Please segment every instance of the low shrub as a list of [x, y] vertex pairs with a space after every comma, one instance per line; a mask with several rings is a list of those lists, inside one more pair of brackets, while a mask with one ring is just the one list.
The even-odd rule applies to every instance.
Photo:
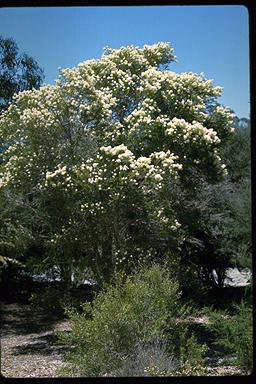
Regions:
[[253, 358], [253, 315], [252, 306], [249, 302], [242, 302], [239, 304], [234, 305], [234, 310], [235, 314], [230, 315], [226, 310], [215, 310], [208, 311], [209, 323], [205, 326], [213, 332], [215, 339], [214, 344], [223, 348], [225, 355], [228, 351], [230, 355], [234, 357], [233, 363], [239, 365], [243, 373], [248, 373], [252, 370]]
[[75, 350], [70, 354], [68, 359], [81, 367], [81, 372], [88, 376], [100, 376], [107, 372], [116, 370], [121, 367], [128, 356], [132, 356], [136, 345], [140, 342], [151, 342], [157, 338], [163, 338], [164, 329], [168, 323], [168, 319], [174, 310], [179, 299], [178, 284], [169, 278], [167, 270], [157, 266], [149, 268], [143, 268], [132, 276], [126, 277], [120, 274], [116, 277], [111, 285], [106, 286], [104, 290], [100, 292], [92, 304], [87, 304], [83, 306], [84, 311], [81, 315], [74, 311], [68, 312], [74, 323], [73, 327], [69, 335], [64, 335], [61, 340], [76, 346]]
[[248, 306], [243, 302], [237, 306], [238, 310], [238, 314], [235, 316], [234, 321], [232, 325], [232, 329], [234, 337], [234, 342], [236, 349], [236, 353], [237, 361], [241, 368], [244, 372], [248, 373], [252, 370], [253, 364], [253, 313], [252, 306]]
[[[178, 283], [169, 275], [168, 270], [157, 265], [149, 267], [144, 267], [132, 275], [127, 277], [123, 273], [116, 276], [111, 285], [107, 285], [98, 295], [92, 303], [83, 304], [83, 313], [72, 311], [66, 311], [74, 323], [72, 329], [69, 333], [59, 333], [60, 341], [74, 347], [67, 357], [67, 361], [80, 370], [81, 376], [102, 376], [106, 375], [117, 376], [157, 376], [170, 376], [172, 371], [181, 372], [182, 366], [188, 362], [192, 368], [201, 364], [203, 348], [198, 345], [194, 336], [189, 337], [186, 328], [176, 325], [176, 319], [179, 313], [186, 312], [179, 302], [180, 296]], [[170, 328], [175, 330], [170, 332]]]
[[170, 354], [168, 350], [168, 344], [165, 340], [157, 339], [150, 343], [147, 343], [142, 341], [137, 343], [134, 348], [134, 351], [125, 357], [120, 367], [112, 372], [112, 376], [117, 377], [132, 377], [155, 376], [171, 376], [174, 371], [178, 368], [178, 361], [172, 356]]

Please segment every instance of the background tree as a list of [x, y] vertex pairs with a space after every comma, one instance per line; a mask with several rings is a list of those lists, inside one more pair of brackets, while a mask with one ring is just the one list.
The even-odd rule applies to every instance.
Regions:
[[[20, 53], [17, 44], [13, 39], [0, 36], [0, 113], [4, 112], [12, 101], [13, 95], [21, 91], [35, 88], [39, 88], [42, 83], [44, 76], [43, 70], [39, 66], [37, 62], [31, 57], [25, 53]], [[0, 136], [0, 151], [1, 153], [8, 144], [4, 143]]]
[[252, 209], [251, 180], [251, 149], [250, 126], [250, 121], [245, 118], [235, 118], [235, 134], [229, 139], [227, 143], [222, 149], [222, 155], [227, 165], [228, 175], [227, 182], [229, 185], [229, 207], [231, 219], [229, 226], [229, 243], [226, 247], [233, 250], [233, 259], [238, 268], [252, 268], [252, 223], [251, 218], [252, 214], [251, 209]]
[[[20, 53], [17, 45], [13, 39], [0, 36], [0, 113], [6, 111], [13, 98], [14, 94], [27, 89], [39, 88], [44, 78], [43, 71], [34, 59], [25, 53]], [[25, 244], [27, 244], [28, 238], [32, 237], [30, 230], [31, 225], [24, 218], [25, 207], [30, 208], [24, 202], [24, 196], [20, 193], [13, 195], [11, 190], [0, 191], [1, 210], [0, 217], [0, 254], [4, 254], [8, 258], [9, 262], [8, 266], [13, 263], [9, 260], [14, 260], [15, 264], [15, 257], [19, 257], [26, 248]], [[4, 138], [0, 135], [0, 153], [8, 148], [8, 144]], [[0, 163], [3, 161], [1, 157]]]
[[234, 123], [235, 131], [220, 148], [221, 155], [227, 167], [228, 176], [216, 183], [210, 183], [202, 178], [197, 191], [191, 197], [183, 192], [182, 207], [180, 208], [181, 220], [187, 228], [188, 236], [184, 243], [182, 256], [184, 260], [182, 274], [184, 283], [191, 292], [192, 287], [187, 286], [189, 280], [195, 288], [196, 281], [200, 280], [201, 289], [203, 280], [208, 287], [223, 286], [227, 269], [231, 267], [246, 268], [251, 268], [252, 256], [251, 199], [251, 176], [250, 123], [248, 119], [239, 119], [235, 116]]
[[25, 53], [20, 54], [17, 44], [13, 39], [0, 36], [0, 112], [6, 110], [14, 94], [27, 89], [39, 88], [44, 78], [43, 71], [34, 59]]

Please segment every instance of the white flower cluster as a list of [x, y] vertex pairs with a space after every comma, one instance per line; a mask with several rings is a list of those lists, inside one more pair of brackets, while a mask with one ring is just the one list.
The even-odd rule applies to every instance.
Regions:
[[225, 176], [229, 175], [228, 174], [228, 170], [227, 172], [226, 166], [223, 162], [222, 164], [222, 160], [219, 154], [217, 149], [214, 149], [212, 157], [213, 157], [213, 163], [215, 166], [217, 171], [221, 174]]
[[31, 124], [33, 129], [37, 129], [37, 135], [43, 136], [46, 131], [57, 127], [59, 123], [57, 117], [60, 111], [60, 102], [59, 104], [61, 93], [57, 86], [44, 86], [38, 90], [26, 91], [22, 92], [15, 96], [16, 103], [11, 106], [10, 110], [12, 119], [14, 114], [19, 123], [19, 132], [22, 134], [27, 127], [31, 129]]
[[11, 184], [16, 188], [22, 185], [27, 184], [30, 182], [33, 182], [34, 178], [33, 179], [34, 167], [35, 165], [33, 156], [28, 155], [26, 159], [24, 156], [11, 156], [9, 159], [2, 172], [0, 172], [0, 186], [3, 187], [9, 185], [7, 184]]
[[67, 174], [66, 173], [66, 166], [65, 166], [62, 164], [58, 164], [57, 169], [53, 172], [49, 172], [49, 170], [46, 174], [46, 178], [47, 180], [56, 176], [60, 174], [63, 175]]
[[132, 165], [135, 158], [133, 154], [125, 145], [121, 144], [121, 145], [114, 147], [109, 146], [105, 147], [100, 147], [99, 152], [96, 158], [91, 158], [87, 159], [86, 163], [82, 163], [81, 166], [76, 168], [76, 172], [82, 174], [83, 179], [87, 178], [88, 182], [91, 184], [97, 185], [98, 190], [105, 189], [111, 191], [114, 185], [118, 186], [120, 183], [127, 182], [129, 178], [129, 171], [131, 171]]
[[[174, 179], [178, 179], [178, 171], [182, 169], [182, 165], [176, 162], [179, 157], [175, 156], [168, 150], [167, 152], [162, 151], [153, 153], [148, 157], [140, 157], [134, 161], [134, 165], [133, 167], [138, 186], [141, 184], [141, 179], [143, 182], [142, 187], [144, 192], [150, 192], [153, 190], [160, 190], [163, 185], [163, 179], [167, 172], [172, 175]], [[150, 186], [154, 189], [148, 187]]]
[[59, 186], [63, 186], [65, 181], [66, 183], [70, 180], [70, 176], [68, 177], [58, 177], [61, 176], [65, 176], [67, 172], [67, 168], [66, 165], [60, 164], [58, 164], [57, 167], [54, 172], [47, 171], [45, 177], [45, 181], [44, 185], [46, 186], [50, 185], [54, 187]]
[[0, 172], [0, 188], [5, 187], [13, 180], [13, 176], [11, 172], [8, 170], [6, 170], [5, 173]]
[[[228, 108], [218, 106], [210, 113], [206, 104], [221, 95], [222, 88], [213, 86], [212, 81], [191, 72], [178, 74], [173, 72], [161, 70], [161, 66], [171, 63], [175, 58], [169, 43], [160, 43], [140, 48], [132, 46], [106, 50], [101, 59], [86, 61], [71, 69], [61, 69], [59, 78], [54, 86], [46, 85], [37, 90], [23, 91], [14, 96], [14, 102], [0, 118], [0, 135], [6, 142], [13, 143], [5, 153], [6, 159], [2, 167], [1, 186], [13, 182], [17, 185], [27, 178], [32, 185], [36, 181], [40, 186], [54, 185], [56, 180], [66, 188], [74, 186], [71, 176], [63, 173], [65, 168], [57, 168], [53, 173], [48, 170], [49, 159], [46, 154], [52, 147], [51, 160], [52, 165], [70, 163], [69, 152], [64, 149], [72, 146], [74, 151], [85, 138], [94, 140], [98, 146], [98, 155], [84, 164], [82, 151], [72, 158], [72, 167], [80, 172], [83, 182], [102, 188], [112, 189], [115, 183], [130, 183], [144, 190], [161, 189], [167, 171], [176, 178], [181, 167], [177, 161], [180, 148], [185, 153], [193, 144], [193, 148], [205, 148], [215, 160], [216, 167], [224, 169], [214, 151], [223, 136], [232, 131], [233, 115]], [[200, 152], [198, 157], [190, 159], [195, 164], [200, 163]], [[160, 156], [165, 156], [158, 164], [156, 160], [156, 153]], [[178, 149], [172, 147], [173, 142]], [[126, 145], [134, 151], [129, 150]]]
[[150, 155], [151, 161], [152, 162], [155, 164], [160, 164], [165, 168], [167, 168], [175, 170], [181, 170], [183, 166], [175, 161], [178, 160], [178, 156], [176, 156], [168, 150], [166, 152], [162, 151], [158, 152], [155, 152]]
[[17, 145], [15, 144], [10, 146], [4, 151], [4, 154], [5, 156], [10, 154], [15, 153], [16, 149], [17, 149]]
[[145, 56], [152, 66], [159, 66], [159, 64], [168, 64], [172, 61], [176, 61], [176, 56], [173, 55], [173, 48], [170, 48], [170, 42], [166, 42], [166, 43], [162, 42], [157, 44], [151, 45], [144, 45], [143, 49]]
[[180, 74], [168, 71], [164, 72], [160, 71], [155, 68], [150, 68], [142, 74], [142, 79], [138, 91], [141, 96], [154, 98], [156, 93], [161, 94], [162, 99], [165, 103], [170, 105], [170, 111], [174, 116], [187, 115], [191, 121], [194, 119], [202, 123], [208, 116], [206, 109], [206, 105], [209, 100], [220, 96], [222, 91], [222, 87], [213, 87], [212, 80], [206, 80], [202, 74], [198, 75], [191, 72]]
[[151, 138], [153, 133], [155, 124], [155, 120], [154, 115], [160, 113], [160, 109], [158, 107], [156, 102], [153, 99], [145, 98], [132, 113], [125, 118], [125, 123], [127, 124], [129, 133], [130, 134], [136, 133], [143, 130], [143, 135]]
[[157, 219], [159, 219], [162, 224], [166, 224], [169, 223], [169, 218], [165, 216], [164, 211], [164, 210], [165, 209], [161, 208], [157, 211], [156, 215]]
[[143, 73], [141, 77], [142, 78], [140, 86], [137, 91], [142, 94], [146, 93], [151, 96], [155, 93], [161, 89], [162, 84], [164, 81], [165, 77], [160, 75], [162, 72], [153, 67], [148, 69], [144, 72]]
[[114, 254], [115, 260], [116, 267], [117, 266], [121, 266], [121, 268], [124, 263], [128, 263], [129, 261], [133, 261], [134, 257], [134, 256], [129, 250], [123, 249], [125, 250], [117, 249], [116, 249]]
[[138, 70], [145, 69], [145, 66], [151, 65], [149, 66], [157, 67], [161, 64], [168, 64], [177, 58], [173, 55], [173, 48], [171, 48], [169, 42], [161, 42], [156, 44], [150, 45], [145, 45], [141, 48], [131, 45], [127, 47], [122, 47], [118, 49], [113, 49], [106, 47], [102, 60], [110, 60], [119, 64], [119, 63], [125, 68], [130, 65], [131, 67], [136, 65]]
[[218, 122], [222, 122], [222, 125], [224, 122], [224, 130], [230, 133], [233, 133], [235, 130], [233, 126], [234, 118], [235, 114], [229, 109], [231, 108], [225, 107], [217, 106], [214, 112], [215, 116], [215, 118], [217, 117]]
[[196, 143], [194, 142], [202, 143], [207, 146], [208, 145], [217, 144], [221, 142], [217, 135], [217, 132], [212, 129], [208, 129], [200, 123], [196, 121], [189, 123], [182, 119], [173, 118], [167, 125], [166, 134], [169, 136], [171, 136], [173, 141], [182, 142], [186, 144]]
[[122, 160], [123, 159], [132, 160], [135, 158], [132, 152], [123, 144], [113, 147], [110, 146], [106, 147], [104, 147], [104, 146], [100, 148], [100, 152], [101, 151], [106, 154], [110, 154], [112, 156], [116, 156], [117, 154], [118, 159]]
[[164, 177], [167, 173], [175, 179], [178, 177], [178, 172], [182, 169], [182, 165], [177, 162], [178, 157], [173, 155], [170, 151], [153, 152], [149, 157], [140, 157], [136, 159], [133, 153], [123, 144], [113, 147], [109, 146], [100, 148], [100, 152], [96, 158], [91, 158], [73, 169], [80, 175], [84, 182], [87, 178], [89, 184], [97, 185], [98, 190], [105, 190], [110, 191], [121, 188], [127, 189], [128, 184], [133, 185], [139, 188], [146, 193], [162, 189]]

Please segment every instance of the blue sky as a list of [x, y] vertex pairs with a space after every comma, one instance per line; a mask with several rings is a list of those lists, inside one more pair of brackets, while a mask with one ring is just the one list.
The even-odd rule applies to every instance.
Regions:
[[223, 96], [219, 99], [220, 103], [231, 107], [239, 117], [249, 117], [250, 110], [249, 97], [249, 30], [247, 9], [243, 6], [236, 5], [224, 6], [220, 5], [208, 6], [142, 6], [48, 7], [0, 8], [0, 35], [13, 38], [18, 44], [20, 51], [25, 52], [36, 59], [39, 65], [44, 69], [45, 76], [44, 83], [53, 84], [58, 75], [58, 67], [64, 68], [76, 66], [80, 62], [87, 59], [100, 58], [105, 46], [116, 48], [132, 44], [141, 47], [145, 44], [151, 44], [162, 41], [170, 42], [178, 59], [177, 63], [171, 64], [170, 69], [176, 72], [182, 72], [191, 71], [197, 73], [203, 72], [208, 79], [213, 79], [215, 85], [224, 86]]

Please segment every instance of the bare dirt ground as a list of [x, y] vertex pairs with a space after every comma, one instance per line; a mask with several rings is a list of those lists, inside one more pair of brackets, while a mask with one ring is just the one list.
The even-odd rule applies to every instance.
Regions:
[[67, 330], [72, 326], [70, 320], [52, 318], [35, 310], [28, 304], [13, 303], [9, 304], [1, 303], [0, 312], [2, 321], [1, 328], [1, 374], [5, 377], [21, 378], [30, 377], [57, 377], [57, 368], [63, 364], [63, 358], [64, 354], [67, 350], [63, 347], [59, 346], [57, 342], [56, 331]]

